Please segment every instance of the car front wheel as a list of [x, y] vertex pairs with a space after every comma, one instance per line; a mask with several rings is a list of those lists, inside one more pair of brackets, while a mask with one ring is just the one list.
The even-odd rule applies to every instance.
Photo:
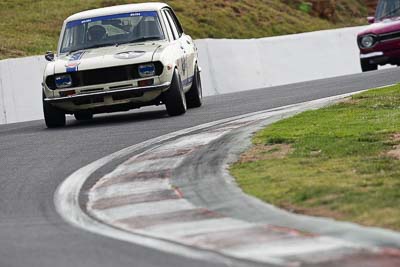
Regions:
[[182, 83], [180, 76], [177, 70], [175, 69], [170, 88], [165, 92], [164, 93], [164, 99], [167, 111], [170, 116], [178, 116], [183, 114], [186, 113], [187, 109], [187, 105]]
[[376, 64], [370, 64], [369, 61], [361, 60], [361, 67], [363, 72], [373, 71], [378, 69], [378, 65]]
[[62, 127], [66, 125], [66, 120], [65, 113], [58, 109], [52, 106], [52, 105], [48, 103], [43, 100], [43, 107], [45, 123], [48, 128], [53, 128]]

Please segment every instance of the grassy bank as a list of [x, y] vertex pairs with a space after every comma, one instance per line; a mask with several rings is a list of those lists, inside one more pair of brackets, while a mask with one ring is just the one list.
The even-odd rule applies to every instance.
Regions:
[[319, 216], [331, 217], [341, 220], [351, 221], [366, 225], [400, 230], [400, 85], [387, 88], [374, 90], [355, 96], [336, 105], [315, 111], [310, 111], [274, 124], [257, 133], [253, 139], [254, 147], [242, 155], [241, 161], [231, 167], [231, 171], [244, 191], [265, 201], [297, 213]]
[[[331, 20], [321, 18], [312, 12], [306, 12], [299, 6], [302, 1], [260, 0], [245, 0], [241, 1], [211, 0], [204, 1], [186, 0], [171, 0], [167, 2], [175, 9], [182, 21], [186, 31], [195, 38], [252, 38], [287, 34], [356, 25], [366, 23], [364, 18], [367, 14], [367, 9], [361, 0], [338, 0], [335, 18]], [[1, 0], [0, 5], [0, 59], [40, 54], [48, 50], [55, 50], [62, 23], [65, 18], [74, 13], [84, 10], [120, 4], [142, 2], [137, 0], [61, 0], [57, 1], [49, 0]]]

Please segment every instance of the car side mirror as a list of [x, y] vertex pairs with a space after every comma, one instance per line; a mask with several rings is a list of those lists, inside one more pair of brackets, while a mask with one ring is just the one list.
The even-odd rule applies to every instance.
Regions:
[[46, 60], [51, 62], [54, 61], [55, 56], [53, 52], [49, 51], [47, 53], [46, 51], [45, 58]]
[[375, 17], [371, 16], [370, 16], [368, 18], [367, 16], [368, 23], [371, 24], [375, 23]]

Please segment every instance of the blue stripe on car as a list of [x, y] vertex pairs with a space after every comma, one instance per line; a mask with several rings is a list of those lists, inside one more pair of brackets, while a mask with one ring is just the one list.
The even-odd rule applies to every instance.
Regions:
[[[85, 51], [81, 51], [81, 52], [74, 53], [69, 59], [68, 61], [71, 62], [78, 61], [82, 58], [85, 53]], [[67, 73], [74, 72], [78, 71], [79, 62], [76, 62], [76, 65], [68, 66], [68, 63], [66, 66], [66, 71]]]
[[194, 76], [193, 76], [191, 77], [190, 77], [187, 79], [183, 81], [182, 80], [183, 86], [186, 86], [192, 83], [194, 78]]
[[78, 71], [78, 66], [74, 67], [70, 67], [72, 68], [68, 67], [66, 68], [66, 72], [69, 73]]

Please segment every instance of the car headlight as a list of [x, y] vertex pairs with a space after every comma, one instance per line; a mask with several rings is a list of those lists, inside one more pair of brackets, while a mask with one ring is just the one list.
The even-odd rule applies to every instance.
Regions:
[[55, 77], [55, 84], [58, 89], [67, 88], [72, 86], [72, 79], [71, 75], [67, 74], [63, 75], [60, 75]]
[[139, 66], [138, 68], [138, 72], [140, 76], [140, 77], [144, 78], [148, 77], [155, 76], [156, 70], [155, 65], [151, 63], [149, 64], [144, 64]]
[[370, 48], [374, 45], [376, 41], [374, 36], [370, 35], [365, 35], [367, 36], [363, 36], [360, 41], [360, 44], [362, 48]]

